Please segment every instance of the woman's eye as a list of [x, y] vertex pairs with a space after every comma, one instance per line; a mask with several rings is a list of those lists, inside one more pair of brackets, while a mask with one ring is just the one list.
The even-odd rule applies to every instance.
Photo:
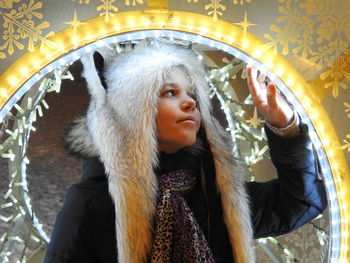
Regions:
[[164, 91], [163, 96], [172, 97], [170, 96], [175, 96], [175, 90], [169, 90], [165, 92]]

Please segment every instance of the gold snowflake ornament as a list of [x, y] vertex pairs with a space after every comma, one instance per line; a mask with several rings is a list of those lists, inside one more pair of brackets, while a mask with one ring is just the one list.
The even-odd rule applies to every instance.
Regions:
[[126, 0], [125, 3], [126, 6], [128, 6], [132, 4], [134, 6], [136, 6], [138, 4], [143, 4], [143, 0], [133, 0], [131, 4], [131, 1], [130, 0]]
[[239, 4], [243, 5], [245, 2], [250, 3], [253, 1], [251, 0], [233, 0], [233, 4]]
[[348, 70], [350, 63], [348, 59], [350, 55], [349, 42], [350, 44], [350, 16], [347, 10], [350, 10], [350, 2], [338, 0], [307, 0], [302, 1], [298, 0], [280, 0], [281, 6], [277, 7], [282, 16], [277, 18], [278, 25], [273, 23], [269, 29], [274, 32], [274, 36], [265, 33], [264, 37], [269, 41], [264, 46], [265, 50], [271, 48], [277, 53], [278, 49], [282, 47], [282, 54], [287, 55], [291, 52], [302, 59], [307, 60], [320, 69], [324, 68], [324, 70], [320, 75], [320, 79], [324, 81], [324, 88], [328, 89], [331, 88], [333, 97], [338, 97], [340, 88], [346, 89], [347, 88], [343, 81], [345, 79], [350, 80], [350, 74]]
[[350, 104], [346, 102], [344, 104], [345, 108], [346, 106], [345, 112], [348, 113], [347, 117], [350, 118], [350, 113], [347, 112], [350, 112]]
[[347, 134], [346, 137], [348, 139], [343, 139], [343, 143], [344, 143], [341, 147], [342, 150], [348, 150], [346, 151], [350, 152], [350, 141], [346, 140], [349, 139], [350, 139], [350, 134]]
[[[349, 139], [350, 139], [350, 134], [347, 134], [346, 137], [346, 139], [343, 139], [343, 143], [344, 143], [341, 147], [341, 149], [346, 150], [349, 152], [350, 152], [350, 141], [346, 140]], [[344, 104], [345, 108], [345, 112], [348, 113], [347, 117], [350, 118], [350, 104], [346, 102]]]
[[[90, 2], [90, 0], [79, 0], [79, 4], [89, 4]], [[71, 1], [75, 1], [77, 0], [73, 0]]]
[[222, 4], [219, 3], [223, 0], [211, 0], [210, 2], [212, 3], [205, 5], [205, 10], [212, 9], [212, 11], [209, 11], [208, 14], [210, 16], [212, 15], [214, 20], [217, 20], [218, 15], [222, 16], [223, 14], [220, 10], [224, 11], [227, 8]]
[[104, 10], [101, 14], [100, 12], [100, 16], [104, 16], [105, 18], [105, 22], [109, 22], [109, 18], [110, 16], [114, 16], [114, 12], [115, 14], [118, 10], [118, 8], [112, 4], [117, 0], [100, 0], [103, 4], [97, 7], [96, 10], [99, 11]]
[[41, 43], [41, 49], [45, 45], [54, 48], [56, 44], [46, 39], [55, 34], [52, 30], [43, 37], [43, 29], [47, 28], [50, 26], [49, 22], [45, 21], [36, 26], [36, 20], [43, 20], [43, 14], [38, 10], [42, 8], [42, 2], [35, 2], [34, 0], [30, 0], [28, 4], [24, 3], [20, 4], [17, 8], [13, 8], [13, 3], [19, 2], [18, 0], [14, 1], [6, 0], [0, 2], [0, 7], [8, 10], [10, 12], [0, 12], [3, 21], [2, 26], [4, 30], [1, 39], [5, 42], [0, 47], [0, 59], [6, 58], [6, 53], [2, 51], [6, 50], [9, 55], [13, 54], [16, 48], [20, 50], [23, 50], [25, 46], [22, 40], [27, 40], [27, 48], [29, 51], [33, 51], [35, 42], [40, 41]]

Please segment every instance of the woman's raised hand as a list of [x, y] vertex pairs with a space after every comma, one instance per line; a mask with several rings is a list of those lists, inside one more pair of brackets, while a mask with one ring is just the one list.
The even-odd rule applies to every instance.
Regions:
[[251, 66], [247, 66], [247, 77], [248, 87], [253, 101], [255, 105], [259, 111], [264, 117], [267, 122], [274, 126], [278, 128], [283, 128], [287, 126], [292, 120], [294, 114], [292, 109], [281, 95], [274, 84], [270, 83], [266, 86], [264, 82], [266, 77], [267, 76], [263, 74], [257, 75], [257, 69]]

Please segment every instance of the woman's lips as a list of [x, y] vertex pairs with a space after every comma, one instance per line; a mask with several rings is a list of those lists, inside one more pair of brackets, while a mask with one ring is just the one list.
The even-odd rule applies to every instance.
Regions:
[[178, 121], [179, 122], [187, 122], [187, 121], [191, 122], [195, 122], [195, 118], [191, 116], [190, 116], [183, 118]]
[[196, 126], [196, 122], [194, 118], [184, 118], [186, 119], [182, 119], [178, 121], [178, 123], [188, 126], [194, 127]]
[[195, 123], [195, 121], [190, 119], [188, 119], [184, 120], [180, 121], [180, 122], [185, 123]]

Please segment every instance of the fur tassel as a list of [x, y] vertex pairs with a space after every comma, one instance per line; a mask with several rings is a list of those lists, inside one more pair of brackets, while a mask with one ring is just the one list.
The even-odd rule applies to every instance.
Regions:
[[241, 165], [239, 161], [233, 157], [230, 151], [231, 147], [227, 147], [227, 135], [222, 132], [215, 134], [218, 130], [214, 129], [211, 125], [216, 122], [214, 121], [206, 126], [207, 136], [210, 143], [216, 169], [216, 183], [222, 200], [224, 215], [224, 221], [226, 224], [229, 234], [232, 246], [235, 262], [240, 263], [246, 263], [255, 262], [255, 256], [252, 239], [253, 233], [252, 227], [250, 223], [250, 213], [248, 196], [244, 187], [244, 178]]
[[103, 105], [106, 97], [106, 93], [96, 70], [95, 64], [94, 61], [93, 56], [90, 52], [89, 54], [85, 55], [81, 58], [81, 61], [84, 67], [83, 76], [86, 80], [88, 84], [88, 89], [92, 98], [92, 100], [91, 101], [99, 105]]
[[67, 151], [72, 154], [82, 158], [90, 158], [99, 156], [98, 151], [92, 141], [91, 135], [88, 130], [86, 117], [81, 117], [74, 120], [72, 126], [67, 131], [64, 137], [64, 145]]

